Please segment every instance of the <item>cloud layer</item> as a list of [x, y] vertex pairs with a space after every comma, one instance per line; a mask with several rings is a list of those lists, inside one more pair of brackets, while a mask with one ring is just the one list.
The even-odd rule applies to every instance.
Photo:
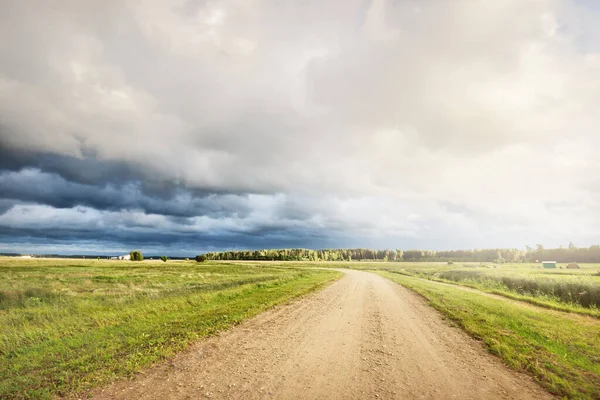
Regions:
[[363, 0], [313, 2], [249, 1], [109, 1], [51, 3], [34, 1], [6, 2], [0, 9], [0, 250], [87, 249], [125, 250], [131, 246], [190, 253], [222, 248], [356, 246], [445, 248], [574, 243], [585, 245], [597, 242], [600, 213], [600, 163], [594, 150], [600, 145], [600, 9], [591, 1], [464, 1], [442, 2]]

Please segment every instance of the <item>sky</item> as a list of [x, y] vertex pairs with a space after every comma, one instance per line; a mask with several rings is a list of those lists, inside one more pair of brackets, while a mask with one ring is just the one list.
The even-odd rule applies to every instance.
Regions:
[[317, 1], [263, 0], [64, 0], [59, 2], [23, 0], [0, 2], [0, 251], [40, 253], [120, 253], [135, 248], [145, 252], [190, 255], [223, 249], [360, 247], [413, 249], [522, 248], [540, 243], [548, 247], [574, 243], [582, 247], [600, 243], [600, 7], [592, 0], [321, 0]]

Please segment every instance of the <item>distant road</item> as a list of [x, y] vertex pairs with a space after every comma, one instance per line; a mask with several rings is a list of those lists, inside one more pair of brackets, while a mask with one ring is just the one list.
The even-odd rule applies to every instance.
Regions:
[[509, 370], [497, 359], [487, 353], [482, 345], [457, 328], [449, 326], [438, 313], [426, 305], [421, 298], [408, 290], [373, 273], [344, 269], [344, 277], [321, 291], [283, 306], [279, 306], [220, 335], [201, 342], [167, 363], [147, 371], [132, 382], [121, 382], [96, 392], [94, 398], [105, 399], [191, 399], [206, 398], [229, 399], [510, 399], [552, 398], [528, 377]]

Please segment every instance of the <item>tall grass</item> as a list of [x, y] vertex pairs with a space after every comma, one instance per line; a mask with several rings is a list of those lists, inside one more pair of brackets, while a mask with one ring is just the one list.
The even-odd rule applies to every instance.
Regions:
[[541, 297], [547, 296], [562, 302], [576, 304], [588, 308], [598, 308], [600, 304], [600, 282], [585, 276], [552, 276], [515, 274], [507, 273], [490, 273], [486, 271], [474, 270], [452, 270], [436, 274], [439, 278], [457, 282], [472, 282], [481, 283], [487, 286], [498, 286], [498, 288], [513, 291], [517, 293], [530, 296]]

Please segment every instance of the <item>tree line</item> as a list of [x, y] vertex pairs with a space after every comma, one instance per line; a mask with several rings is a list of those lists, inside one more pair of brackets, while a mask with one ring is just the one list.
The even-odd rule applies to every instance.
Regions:
[[566, 248], [545, 249], [542, 245], [538, 245], [534, 248], [528, 247], [524, 250], [516, 249], [481, 249], [437, 251], [433, 250], [371, 249], [323, 249], [319, 250], [303, 249], [274, 249], [252, 250], [236, 250], [220, 252], [209, 252], [196, 257], [196, 261], [215, 260], [297, 261], [403, 261], [458, 262], [494, 262], [498, 263], [511, 262], [532, 262], [546, 260], [561, 262], [600, 262], [600, 245], [595, 245], [588, 248], [578, 248], [571, 244]]

